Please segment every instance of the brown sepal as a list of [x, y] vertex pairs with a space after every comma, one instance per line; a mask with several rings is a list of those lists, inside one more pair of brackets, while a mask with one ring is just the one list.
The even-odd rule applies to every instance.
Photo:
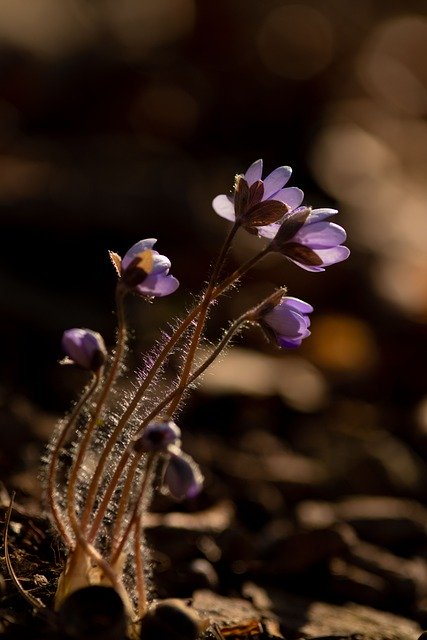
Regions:
[[262, 181], [258, 180], [251, 185], [249, 189], [249, 198], [247, 206], [248, 210], [257, 204], [261, 202], [264, 194], [264, 185]]
[[235, 191], [234, 204], [236, 220], [238, 220], [245, 216], [245, 213], [247, 209], [250, 195], [250, 190], [247, 182], [242, 175], [237, 175], [235, 182]]
[[251, 208], [244, 217], [244, 227], [256, 227], [265, 226], [277, 222], [283, 218], [289, 210], [286, 204], [279, 201], [272, 200], [268, 200], [263, 202], [260, 202]]
[[323, 263], [322, 259], [311, 249], [305, 246], [298, 243], [286, 243], [282, 249], [281, 252], [288, 257], [297, 261], [298, 262], [311, 266], [321, 266]]
[[110, 259], [119, 277], [121, 276], [121, 259], [120, 255], [112, 251], [108, 251]]
[[305, 208], [298, 212], [292, 213], [285, 217], [272, 243], [274, 245], [279, 249], [282, 249], [283, 245], [293, 238], [304, 225], [311, 212], [311, 208]]

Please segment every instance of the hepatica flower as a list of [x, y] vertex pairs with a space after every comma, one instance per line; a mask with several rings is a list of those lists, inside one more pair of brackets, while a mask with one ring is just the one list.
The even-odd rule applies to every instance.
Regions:
[[170, 421], [158, 422], [152, 422], [145, 427], [142, 432], [134, 442], [134, 450], [138, 452], [157, 453], [167, 453], [169, 447], [172, 445], [180, 444], [181, 432], [178, 426], [173, 421], [169, 420]]
[[264, 236], [272, 239], [270, 250], [279, 252], [299, 266], [310, 271], [324, 271], [325, 267], [345, 260], [350, 254], [349, 249], [341, 244], [346, 240], [346, 231], [340, 226], [327, 220], [338, 212], [334, 209], [326, 208], [312, 210], [308, 207], [300, 207], [286, 215], [280, 224], [275, 223], [264, 229]]
[[61, 346], [68, 359], [65, 362], [75, 363], [83, 368], [94, 372], [99, 370], [106, 360], [107, 353], [104, 341], [100, 334], [88, 329], [74, 328], [65, 331], [62, 338]]
[[110, 256], [117, 271], [123, 283], [131, 290], [140, 295], [148, 297], [162, 297], [171, 294], [178, 288], [179, 284], [178, 280], [173, 276], [168, 273], [172, 263], [167, 257], [158, 253], [153, 247], [157, 240], [151, 238], [139, 241], [129, 249], [122, 259], [116, 254], [110, 251]]
[[287, 212], [296, 208], [301, 204], [304, 194], [298, 187], [285, 187], [292, 173], [291, 167], [285, 166], [278, 167], [262, 180], [263, 161], [260, 159], [253, 163], [243, 175], [237, 175], [233, 195], [220, 194], [213, 200], [212, 205], [217, 214], [233, 222], [238, 221], [250, 232], [263, 235], [263, 227], [282, 220]]
[[307, 315], [313, 311], [313, 307], [307, 303], [297, 298], [284, 296], [276, 306], [262, 314], [258, 321], [266, 332], [269, 337], [281, 347], [292, 348], [300, 347], [303, 339], [310, 335], [310, 317]]
[[197, 463], [188, 455], [183, 452], [177, 447], [169, 446], [169, 458], [165, 468], [163, 479], [163, 485], [175, 499], [180, 500], [187, 498], [194, 498], [199, 494], [203, 486], [203, 476]]

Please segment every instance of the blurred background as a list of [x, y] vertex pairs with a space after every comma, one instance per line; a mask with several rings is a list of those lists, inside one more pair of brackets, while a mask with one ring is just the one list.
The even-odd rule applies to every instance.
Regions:
[[[256, 332], [250, 332], [236, 351], [205, 384], [207, 393], [245, 393], [249, 396], [277, 395], [289, 408], [304, 416], [338, 407], [341, 427], [351, 416], [362, 429], [381, 427], [410, 443], [418, 454], [425, 454], [427, 431], [426, 323], [427, 319], [427, 184], [427, 10], [424, 0], [394, 0], [384, 3], [373, 0], [299, 0], [217, 0], [213, 3], [193, 0], [33, 0], [28, 2], [0, 0], [0, 323], [2, 339], [0, 378], [4, 406], [20, 395], [45, 412], [63, 412], [84, 377], [78, 372], [58, 366], [60, 338], [65, 327], [87, 326], [102, 332], [110, 345], [114, 340], [113, 296], [115, 275], [107, 256], [108, 248], [122, 254], [142, 237], [158, 237], [158, 249], [170, 257], [181, 286], [176, 295], [150, 306], [130, 303], [137, 356], [149, 346], [172, 315], [182, 312], [202, 285], [228, 226], [210, 208], [213, 196], [231, 190], [234, 175], [262, 156], [267, 172], [284, 163], [294, 167], [291, 183], [305, 190], [307, 205], [337, 207], [341, 212], [336, 221], [348, 229], [351, 259], [320, 274], [307, 273], [277, 257], [267, 260], [248, 280], [236, 300], [229, 295], [214, 316], [207, 336], [214, 340], [224, 321], [277, 285], [287, 284], [289, 292], [314, 304], [313, 335], [298, 352], [281, 355]], [[260, 240], [243, 233], [231, 257], [231, 268], [259, 248]], [[271, 359], [279, 359], [284, 373], [271, 376]]]

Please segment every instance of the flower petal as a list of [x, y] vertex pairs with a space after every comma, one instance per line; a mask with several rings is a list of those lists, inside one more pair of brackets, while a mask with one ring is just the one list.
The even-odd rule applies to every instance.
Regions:
[[320, 208], [316, 209], [313, 209], [309, 217], [310, 224], [322, 221], [338, 213], [338, 210], [329, 208]]
[[136, 291], [141, 295], [151, 297], [162, 297], [172, 293], [179, 287], [179, 281], [174, 276], [162, 274], [156, 275], [149, 274], [142, 283], [136, 286]]
[[298, 348], [302, 344], [302, 340], [311, 335], [311, 331], [307, 331], [305, 335], [291, 339], [283, 336], [277, 336], [277, 342], [280, 347], [284, 347], [290, 349]]
[[287, 296], [284, 300], [287, 307], [301, 313], [305, 314], [312, 313], [314, 309], [310, 304], [300, 299], [291, 296]]
[[223, 194], [216, 196], [212, 202], [212, 206], [216, 213], [222, 217], [226, 219], [234, 222], [235, 218], [235, 213], [233, 200], [230, 196]]
[[[176, 453], [172, 453], [167, 464], [164, 472], [163, 483], [168, 489], [172, 496], [179, 500], [185, 498], [193, 498], [199, 494], [203, 486], [203, 476], [199, 467], [190, 456], [176, 448]], [[169, 450], [172, 452], [172, 446]]]
[[322, 266], [327, 266], [338, 263], [348, 258], [350, 251], [347, 247], [343, 246], [339, 246], [333, 248], [316, 250], [316, 252], [322, 260], [323, 264]]
[[297, 232], [293, 238], [293, 242], [299, 243], [314, 250], [319, 249], [328, 249], [339, 245], [346, 240], [346, 232], [342, 227], [336, 224], [325, 221], [320, 222], [310, 223], [311, 217], [311, 215], [301, 229]]
[[135, 257], [138, 254], [148, 249], [152, 249], [157, 240], [158, 239], [150, 238], [149, 239], [145, 239], [138, 242], [131, 247], [126, 253], [122, 260], [122, 270], [126, 269]]
[[169, 259], [165, 256], [160, 254], [156, 251], [153, 251], [153, 265], [149, 275], [151, 276], [156, 275], [167, 272], [171, 267], [171, 263]]
[[277, 335], [286, 336], [293, 338], [302, 334], [306, 329], [306, 323], [304, 317], [298, 313], [285, 307], [277, 307], [270, 312], [266, 314], [264, 319]]
[[263, 181], [264, 183], [264, 200], [268, 199], [282, 189], [289, 179], [292, 173], [291, 167], [287, 166], [281, 166], [272, 171]]
[[251, 164], [251, 165], [248, 169], [244, 175], [244, 177], [250, 187], [254, 183], [262, 178], [263, 162], [264, 160], [260, 159]]
[[322, 261], [322, 265], [314, 265], [304, 264], [291, 257], [287, 256], [286, 257], [300, 267], [308, 271], [315, 272], [320, 272], [324, 271], [326, 267], [345, 260], [350, 254], [350, 250], [344, 246], [335, 247], [326, 249], [317, 249], [315, 252]]
[[288, 205], [290, 210], [294, 209], [300, 206], [303, 200], [304, 196], [304, 192], [297, 187], [289, 187], [278, 190], [274, 195], [274, 199], [282, 202]]

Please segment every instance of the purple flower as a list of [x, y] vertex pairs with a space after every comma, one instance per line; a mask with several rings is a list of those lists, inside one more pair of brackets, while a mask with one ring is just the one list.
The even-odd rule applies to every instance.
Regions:
[[341, 244], [346, 240], [346, 231], [340, 226], [327, 220], [338, 212], [334, 209], [325, 208], [312, 210], [307, 207], [300, 207], [286, 215], [281, 223], [275, 223], [263, 229], [263, 235], [268, 238], [272, 238], [270, 249], [281, 253], [296, 264], [304, 269], [315, 272], [324, 271], [325, 267], [345, 260], [350, 254], [349, 249]]
[[150, 238], [138, 242], [129, 249], [121, 261], [119, 257], [115, 254], [110, 254], [115, 265], [125, 285], [138, 294], [149, 297], [160, 297], [168, 295], [172, 293], [178, 288], [179, 284], [178, 280], [168, 273], [171, 266], [170, 260], [156, 251], [152, 249], [157, 240]]
[[251, 165], [244, 175], [237, 176], [235, 188], [233, 196], [222, 194], [214, 198], [212, 205], [217, 214], [231, 221], [240, 220], [242, 225], [249, 231], [262, 235], [263, 226], [272, 224], [282, 219], [287, 212], [294, 209], [300, 205], [303, 199], [303, 193], [298, 187], [290, 187], [284, 188], [290, 177], [292, 172], [291, 168], [287, 166], [278, 167], [262, 181], [263, 160], [259, 159]]
[[107, 355], [106, 348], [102, 336], [98, 333], [88, 329], [74, 328], [65, 331], [62, 338], [62, 349], [68, 357], [70, 361], [88, 370], [97, 371], [105, 362]]
[[297, 298], [284, 296], [280, 302], [271, 309], [262, 314], [258, 321], [266, 332], [268, 336], [274, 340], [280, 347], [295, 348], [300, 346], [303, 339], [310, 335], [310, 321], [308, 314], [313, 311], [313, 307], [307, 303]]
[[203, 485], [203, 476], [199, 467], [191, 457], [181, 451], [181, 449], [172, 445], [169, 449], [170, 456], [167, 462], [163, 478], [163, 486], [166, 487], [171, 495], [178, 500], [186, 498], [193, 498], [197, 496], [201, 490]]
[[166, 422], [154, 422], [147, 425], [143, 430], [141, 434], [134, 442], [134, 450], [140, 453], [145, 452], [167, 453], [169, 446], [179, 444], [181, 435], [181, 432], [179, 428], [173, 421], [170, 420]]

